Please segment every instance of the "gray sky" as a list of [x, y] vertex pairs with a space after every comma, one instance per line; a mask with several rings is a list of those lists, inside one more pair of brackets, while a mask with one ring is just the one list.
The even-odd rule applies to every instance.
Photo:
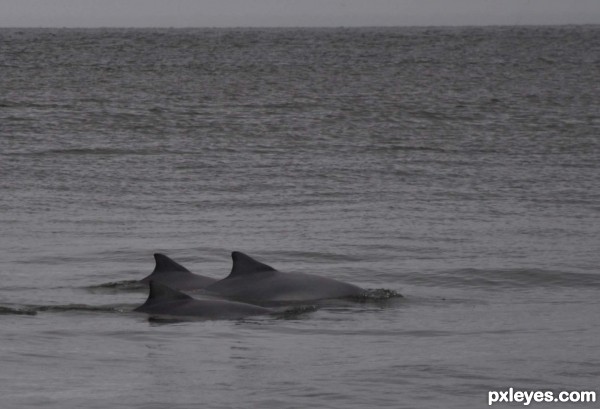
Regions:
[[504, 25], [527, 24], [600, 24], [600, 0], [0, 0], [0, 27], [201, 27], [244, 26], [366, 26], [389, 25], [481, 25], [499, 24]]

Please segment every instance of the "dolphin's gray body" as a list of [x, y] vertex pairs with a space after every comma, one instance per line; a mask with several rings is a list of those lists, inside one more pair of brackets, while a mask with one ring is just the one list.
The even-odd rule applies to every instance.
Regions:
[[191, 317], [205, 319], [239, 319], [250, 316], [269, 314], [273, 312], [272, 310], [258, 306], [237, 302], [222, 300], [200, 300], [156, 282], [150, 280], [149, 284], [150, 290], [148, 298], [144, 304], [136, 308], [134, 311], [145, 313], [155, 316]]
[[154, 256], [156, 263], [155, 269], [150, 275], [139, 281], [143, 283], [148, 283], [152, 281], [163, 284], [174, 289], [186, 291], [201, 289], [217, 281], [216, 279], [191, 273], [188, 269], [177, 263], [165, 255], [155, 252]]
[[297, 302], [358, 296], [363, 295], [365, 290], [354, 285], [329, 278], [303, 273], [286, 273], [278, 271], [271, 267], [256, 260], [241, 252], [232, 252], [233, 266], [229, 276], [206, 287], [203, 291], [223, 297], [240, 301], [260, 304]]

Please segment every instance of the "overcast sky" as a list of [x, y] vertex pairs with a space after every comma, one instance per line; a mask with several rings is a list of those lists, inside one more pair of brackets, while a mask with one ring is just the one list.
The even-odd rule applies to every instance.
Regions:
[[600, 24], [600, 0], [0, 0], [0, 27], [220, 27], [243, 26], [318, 26], [441, 25], [596, 24]]

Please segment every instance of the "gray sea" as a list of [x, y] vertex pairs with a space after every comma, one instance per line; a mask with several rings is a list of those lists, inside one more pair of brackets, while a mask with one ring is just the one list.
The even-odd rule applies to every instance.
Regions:
[[[3, 408], [488, 408], [488, 391], [600, 391], [600, 26], [558, 26], [554, 27], [252, 29], [0, 29], [0, 395]], [[131, 310], [146, 300], [147, 290], [133, 284], [154, 269], [153, 252], [163, 252], [196, 273], [221, 278], [230, 272], [232, 250], [243, 251], [280, 270], [319, 274], [376, 290], [372, 299], [334, 303], [287, 316], [215, 321], [157, 322]], [[596, 407], [598, 403], [531, 403], [530, 408]], [[523, 403], [502, 403], [499, 407], [523, 407]]]

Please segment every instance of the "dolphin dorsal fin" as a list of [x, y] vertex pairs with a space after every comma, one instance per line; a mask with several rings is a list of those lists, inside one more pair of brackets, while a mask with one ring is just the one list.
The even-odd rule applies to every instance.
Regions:
[[173, 289], [169, 287], [159, 283], [155, 281], [150, 281], [149, 284], [150, 290], [149, 294], [148, 301], [166, 301], [183, 300], [192, 299], [192, 297], [179, 291]]
[[232, 254], [233, 266], [230, 275], [226, 278], [229, 278], [251, 274], [263, 272], [276, 271], [273, 267], [260, 262], [241, 252], [235, 251]]
[[159, 253], [155, 253], [154, 256], [156, 263], [154, 271], [151, 273], [153, 274], [165, 272], [185, 272], [190, 273], [190, 271], [167, 256]]

